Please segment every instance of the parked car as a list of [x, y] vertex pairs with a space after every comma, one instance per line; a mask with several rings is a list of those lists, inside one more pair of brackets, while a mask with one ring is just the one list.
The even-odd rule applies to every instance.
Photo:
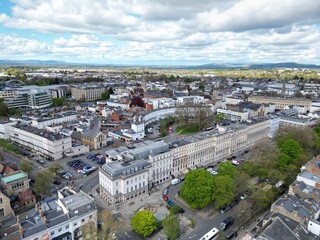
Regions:
[[220, 213], [223, 214], [231, 209], [231, 207], [232, 206], [228, 205], [226, 206], [221, 209], [220, 208]]
[[174, 206], [174, 202], [170, 200], [168, 200], [167, 203], [170, 207], [173, 207]]
[[169, 190], [170, 189], [166, 188], [163, 193], [163, 195], [168, 195], [169, 191]]
[[179, 211], [179, 213], [183, 214], [185, 211], [183, 208], [180, 208]]
[[229, 217], [228, 217], [221, 222], [220, 224], [220, 228], [221, 230], [225, 230], [230, 226], [233, 224], [234, 220], [235, 219], [231, 216]]
[[167, 195], [163, 195], [163, 197], [164, 201], [168, 201], [168, 196]]
[[54, 182], [53, 180], [53, 184], [57, 185], [61, 185], [61, 182], [60, 182], [56, 180]]
[[225, 236], [227, 239], [231, 239], [235, 237], [237, 237], [237, 231], [233, 229], [232, 230], [228, 232]]

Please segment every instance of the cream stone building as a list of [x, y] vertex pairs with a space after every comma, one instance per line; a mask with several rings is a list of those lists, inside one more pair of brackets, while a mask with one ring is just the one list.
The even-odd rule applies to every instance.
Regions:
[[285, 107], [293, 105], [303, 106], [306, 107], [308, 112], [310, 111], [311, 107], [311, 101], [310, 99], [302, 98], [285, 98], [277, 97], [261, 96], [257, 96], [253, 95], [248, 98], [248, 102], [249, 101], [256, 103], [271, 103], [276, 105], [276, 110], [283, 110]]
[[146, 141], [136, 144], [131, 148], [121, 147], [107, 151], [106, 154], [107, 163], [99, 169], [99, 174], [100, 192], [101, 196], [111, 204], [117, 205], [143, 194], [147, 194], [150, 188], [168, 181], [173, 178], [179, 176], [189, 170], [205, 166], [216, 163], [232, 155], [251, 147], [256, 144], [273, 136], [279, 126], [279, 121], [267, 118], [258, 118], [248, 123], [240, 123], [227, 126], [221, 126], [211, 131], [202, 132], [191, 136], [185, 136], [183, 139], [177, 138], [167, 142], [162, 141], [158, 142]]
[[72, 98], [76, 100], [89, 101], [101, 99], [101, 94], [105, 92], [106, 90], [106, 89], [100, 86], [78, 86], [71, 88], [71, 90]]

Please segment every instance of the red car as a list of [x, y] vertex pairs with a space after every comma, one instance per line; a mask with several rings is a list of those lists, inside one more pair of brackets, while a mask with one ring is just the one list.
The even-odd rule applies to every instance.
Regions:
[[163, 199], [166, 201], [168, 201], [168, 196], [167, 195], [163, 195]]

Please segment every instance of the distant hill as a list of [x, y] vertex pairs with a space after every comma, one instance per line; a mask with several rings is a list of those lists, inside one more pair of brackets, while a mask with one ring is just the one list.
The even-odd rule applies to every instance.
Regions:
[[320, 68], [320, 66], [319, 65], [309, 64], [302, 64], [291, 62], [285, 62], [283, 63], [272, 63], [252, 64], [248, 64], [244, 65], [238, 64], [213, 64], [215, 63], [206, 64], [198, 66], [194, 66], [195, 68], [199, 68], [203, 69], [207, 68], [212, 69], [228, 69], [232, 68], [251, 69], [265, 69], [284, 68]]
[[65, 65], [69, 65], [69, 63], [62, 61], [49, 60], [45, 61], [35, 60], [0, 60], [0, 65], [11, 66], [44, 66], [48, 65], [52, 66], [56, 65], [57, 66]]
[[[227, 63], [220, 64], [212, 63], [200, 65], [195, 65], [191, 66], [185, 65], [173, 65], [169, 66], [153, 65], [149, 65], [149, 67], [156, 68], [170, 68], [193, 69], [263, 69], [286, 68], [320, 68], [320, 65], [308, 64], [302, 64], [291, 62], [286, 62], [282, 63], [274, 63], [252, 64], [247, 64], [231, 63], [225, 64]], [[34, 66], [70, 66], [75, 67], [79, 66], [92, 67], [110, 67], [114, 68], [133, 67], [138, 67], [145, 66], [142, 64], [101, 64], [79, 63], [72, 63], [63, 61], [49, 60], [43, 60], [45, 61], [37, 60], [0, 60], [0, 66], [11, 66], [15, 67]]]

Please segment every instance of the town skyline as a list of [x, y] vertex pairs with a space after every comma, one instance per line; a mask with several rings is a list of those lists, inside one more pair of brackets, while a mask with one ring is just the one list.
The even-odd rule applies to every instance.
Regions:
[[289, 0], [279, 2], [273, 1], [232, 0], [228, 1], [183, 1], [179, 0], [171, 1], [97, 1], [94, 4], [88, 1], [57, 1], [49, 0], [41, 1], [31, 0], [25, 1], [17, 0], [13, 1], [5, 0], [0, 3], [0, 39], [2, 43], [0, 54], [2, 59], [17, 60], [39, 60], [43, 61], [52, 60], [74, 63], [104, 64], [171, 65], [198, 65], [212, 63], [224, 64], [231, 63], [249, 63], [294, 62], [306, 64], [320, 64], [320, 44], [318, 40], [320, 36], [320, 2], [312, 0], [295, 1]]

